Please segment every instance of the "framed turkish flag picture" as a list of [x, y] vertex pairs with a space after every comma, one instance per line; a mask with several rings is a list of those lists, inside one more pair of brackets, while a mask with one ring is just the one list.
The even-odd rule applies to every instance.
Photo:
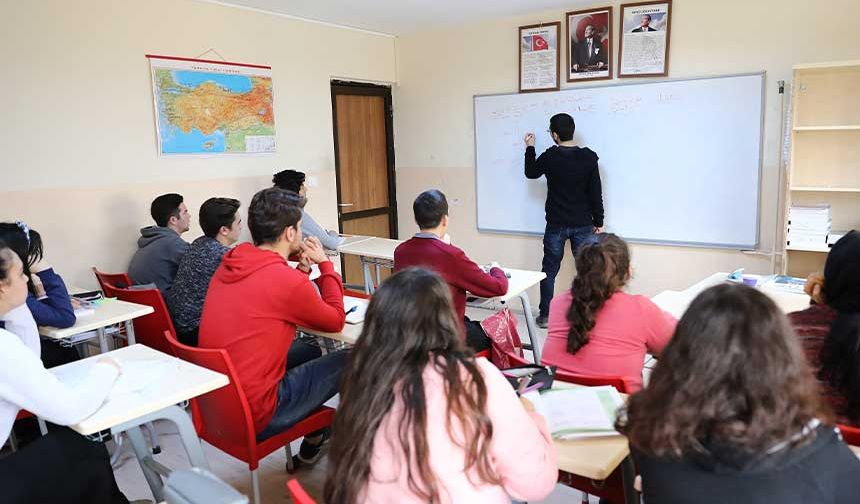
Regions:
[[560, 69], [560, 55], [559, 48], [560, 22], [553, 22], [519, 27], [519, 92], [530, 92], [556, 90], [560, 89], [559, 73]]

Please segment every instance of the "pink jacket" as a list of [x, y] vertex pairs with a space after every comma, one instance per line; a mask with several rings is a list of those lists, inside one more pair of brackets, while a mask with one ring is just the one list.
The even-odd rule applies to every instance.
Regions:
[[547, 337], [542, 356], [542, 364], [557, 366], [560, 370], [585, 375], [621, 376], [627, 378], [634, 392], [642, 388], [642, 369], [646, 352], [660, 354], [671, 338], [677, 322], [673, 316], [663, 311], [646, 297], [619, 292], [611, 296], [597, 314], [595, 326], [589, 334], [589, 342], [575, 354], [567, 353], [567, 336], [570, 326], [566, 316], [573, 299], [570, 290], [554, 297], [550, 306]]
[[[520, 402], [512, 388], [497, 369], [484, 358], [479, 358], [477, 362], [487, 386], [487, 413], [493, 425], [493, 434], [490, 445], [490, 455], [495, 470], [502, 480], [502, 486], [477, 483], [475, 474], [470, 480], [464, 469], [464, 450], [452, 441], [447, 430], [447, 403], [443, 378], [431, 365], [424, 371], [424, 382], [427, 405], [427, 438], [430, 449], [430, 466], [436, 476], [443, 503], [509, 503], [512, 498], [520, 500], [538, 500], [548, 495], [554, 488], [558, 473], [555, 450], [544, 419], [536, 413], [528, 412]], [[398, 430], [403, 409], [399, 398], [381, 424], [375, 438], [370, 477], [362, 501], [369, 503], [421, 503], [418, 497], [409, 490], [403, 452], [399, 449]], [[453, 430], [456, 438], [462, 436], [462, 430], [455, 424]]]

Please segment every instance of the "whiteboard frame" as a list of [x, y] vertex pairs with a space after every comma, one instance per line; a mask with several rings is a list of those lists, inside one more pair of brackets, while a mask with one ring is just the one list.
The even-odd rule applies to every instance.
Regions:
[[[549, 90], [542, 93], [557, 93], [574, 90], [629, 86], [643, 86], [663, 83], [719, 79], [736, 77], [761, 76], [761, 103], [758, 165], [756, 217], [756, 235], [754, 244], [728, 244], [663, 240], [633, 239], [622, 238], [631, 243], [653, 245], [663, 245], [698, 248], [741, 250], [759, 250], [761, 238], [762, 167], [763, 163], [766, 101], [766, 70], [756, 72], [664, 79], [658, 79], [610, 84], [604, 83], [584, 86], [566, 87], [556, 90]], [[522, 93], [508, 93], [478, 94], [473, 95], [473, 152], [476, 194], [476, 203], [475, 210], [476, 226], [479, 233], [488, 233], [517, 236], [543, 236], [544, 233], [514, 231], [481, 227], [479, 223], [480, 192], [478, 188], [480, 181], [478, 176], [477, 155], [477, 122], [476, 99], [485, 97], [506, 96], [520, 96]], [[540, 93], [532, 93], [528, 96], [535, 96]]]

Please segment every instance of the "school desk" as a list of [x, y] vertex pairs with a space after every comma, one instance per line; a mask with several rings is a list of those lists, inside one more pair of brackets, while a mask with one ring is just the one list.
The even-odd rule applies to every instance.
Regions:
[[[162, 419], [174, 422], [192, 467], [209, 468], [190, 417], [178, 404], [229, 384], [227, 376], [165, 354], [140, 344], [131, 345], [105, 353], [122, 366], [132, 361], [141, 361], [148, 367], [160, 370], [160, 374], [151, 377], [139, 386], [121, 390], [116, 385], [104, 403], [93, 415], [69, 427], [79, 433], [96, 440], [102, 440], [109, 434], [117, 437], [124, 431], [128, 436], [145, 477], [157, 501], [163, 500], [163, 486], [160, 475], [169, 471], [157, 462], [147, 448], [139, 426]], [[50, 369], [62, 381], [70, 381], [80, 376], [103, 355], [98, 355]]]
[[94, 313], [78, 317], [75, 324], [68, 328], [61, 329], [45, 326], [39, 327], [39, 333], [43, 336], [57, 340], [62, 344], [69, 346], [92, 337], [88, 335], [84, 338], [75, 338], [95, 330], [99, 341], [101, 353], [106, 353], [108, 350], [106, 328], [113, 325], [123, 323], [125, 327], [129, 345], [133, 345], [135, 341], [134, 331], [132, 320], [154, 312], [153, 307], [112, 299], [98, 300], [94, 307]]
[[[661, 308], [677, 317], [681, 316], [695, 297], [706, 289], [725, 282], [729, 274], [720, 272], [712, 275], [681, 291], [666, 290], [650, 299]], [[782, 291], [769, 286], [759, 286], [759, 290], [769, 296], [785, 314], [808, 308], [810, 301], [809, 295]]]
[[[505, 269], [510, 275], [508, 292], [504, 295], [492, 298], [481, 299], [477, 302], [477, 306], [490, 306], [495, 302], [505, 303], [518, 298], [522, 305], [532, 350], [534, 362], [539, 363], [542, 349], [542, 342], [538, 333], [534, 316], [527, 293], [528, 289], [540, 283], [542, 279], [546, 277], [545, 273], [525, 270]], [[304, 328], [298, 328], [304, 333], [350, 344], [354, 344], [361, 332], [362, 324], [346, 324], [345, 328], [340, 333], [325, 333]]]

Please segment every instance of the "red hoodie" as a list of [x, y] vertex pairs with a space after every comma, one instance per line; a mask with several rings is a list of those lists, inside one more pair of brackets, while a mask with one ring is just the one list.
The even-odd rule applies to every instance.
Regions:
[[306, 274], [289, 266], [284, 258], [274, 252], [260, 249], [248, 243], [243, 243], [225, 254], [209, 285], [203, 309], [199, 333], [199, 348], [225, 348], [230, 356], [250, 406], [257, 433], [261, 432], [269, 422], [276, 408], [279, 383], [285, 373], [287, 353], [295, 336], [297, 325], [328, 332], [342, 331], [345, 320], [342, 282], [330, 261], [319, 264], [321, 275], [316, 281], [322, 297], [317, 292]]
[[435, 238], [416, 236], [399, 245], [394, 251], [394, 270], [398, 271], [410, 267], [417, 266], [429, 268], [440, 274], [450, 287], [455, 311], [462, 326], [465, 314], [466, 300], [466, 291], [475, 296], [487, 298], [503, 295], [508, 291], [508, 281], [503, 270], [499, 268], [492, 268], [487, 274], [460, 249]]

